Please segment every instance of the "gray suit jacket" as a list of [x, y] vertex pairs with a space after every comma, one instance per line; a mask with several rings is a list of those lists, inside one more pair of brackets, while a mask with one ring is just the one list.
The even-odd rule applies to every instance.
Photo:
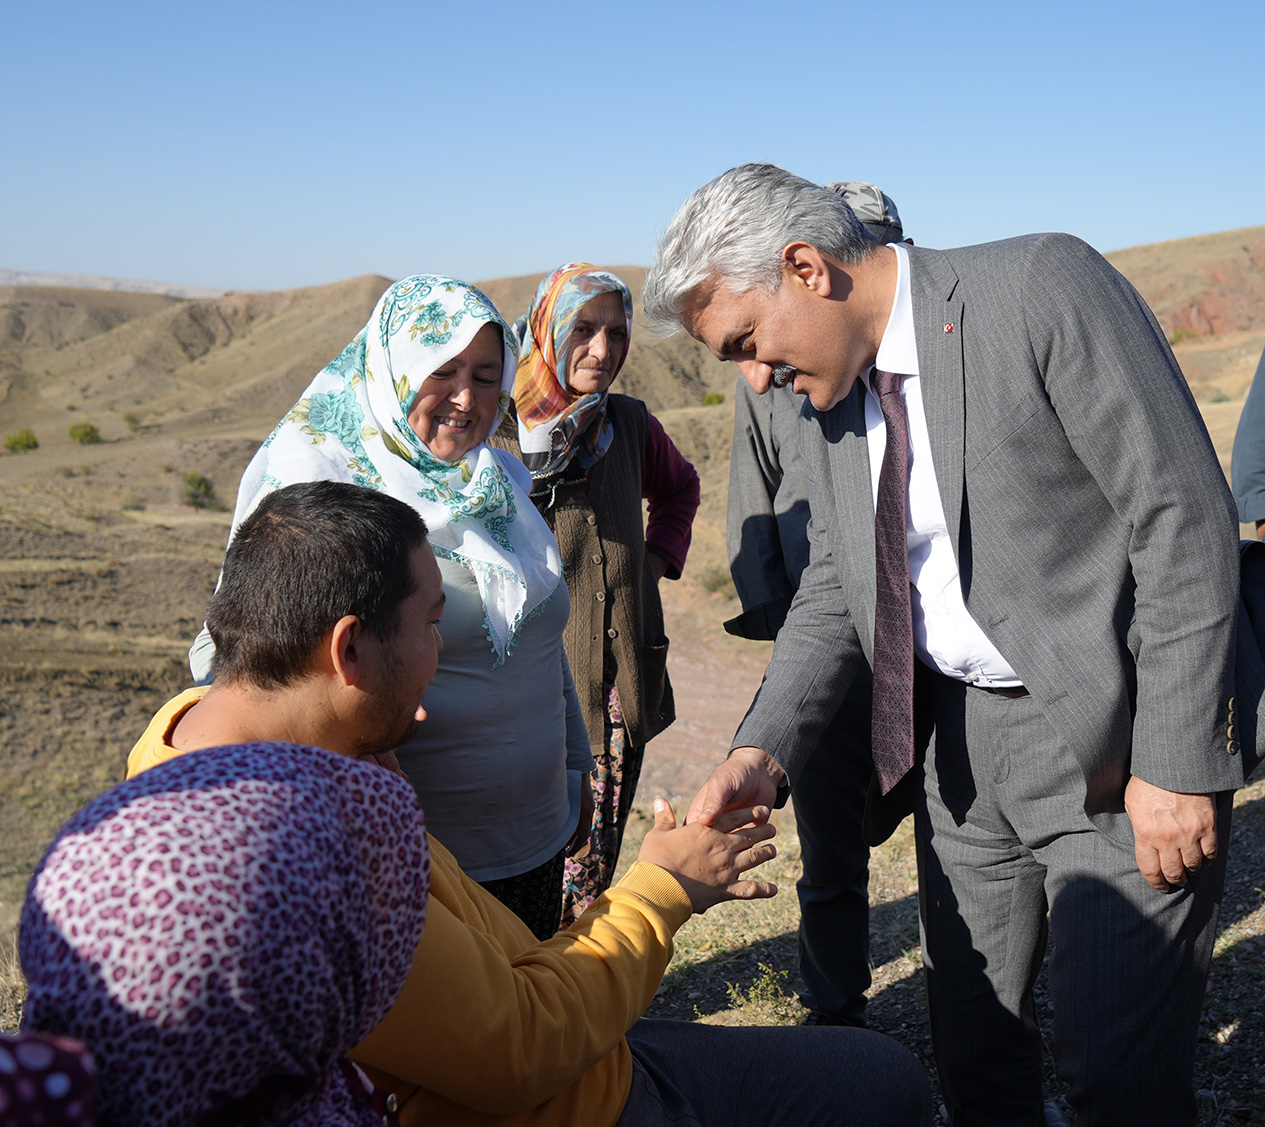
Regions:
[[[1070, 235], [1038, 235], [949, 251], [909, 248], [918, 355], [934, 466], [969, 611], [1042, 706], [1066, 753], [1079, 761], [1088, 813], [1120, 812], [1129, 773], [1166, 789], [1199, 793], [1242, 786], [1243, 759], [1227, 730], [1238, 592], [1237, 526], [1228, 490], [1199, 415], [1161, 329], [1138, 294], [1098, 253]], [[766, 750], [794, 778], [845, 690], [861, 655], [872, 657], [875, 593], [872, 494], [863, 410], [862, 384], [829, 413], [805, 407], [800, 421], [803, 459], [809, 476], [812, 555], [759, 692], [733, 742]]]

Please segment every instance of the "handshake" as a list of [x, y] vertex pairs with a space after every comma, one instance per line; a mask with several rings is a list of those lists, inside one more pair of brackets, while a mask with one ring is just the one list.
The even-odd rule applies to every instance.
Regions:
[[[671, 805], [660, 797], [654, 803], [655, 825], [645, 836], [638, 859], [664, 868], [678, 880], [690, 898], [694, 913], [702, 913], [715, 904], [728, 900], [769, 898], [778, 891], [775, 883], [743, 878], [743, 874], [776, 856], [776, 847], [770, 843], [777, 831], [769, 822], [771, 800], [776, 791], [776, 777], [767, 772], [749, 771], [742, 752], [756, 749], [738, 749], [714, 774], [692, 803], [686, 825], [678, 827]], [[734, 800], [748, 795], [762, 797], [762, 802], [734, 807]], [[739, 773], [747, 779], [747, 785], [735, 785]], [[725, 778], [728, 772], [736, 774], [732, 781]], [[764, 780], [751, 781], [763, 773]]]

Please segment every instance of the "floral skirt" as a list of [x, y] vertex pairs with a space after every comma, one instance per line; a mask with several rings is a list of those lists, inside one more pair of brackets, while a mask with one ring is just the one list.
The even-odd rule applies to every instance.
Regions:
[[594, 809], [587, 850], [582, 850], [580, 856], [566, 859], [563, 887], [562, 928], [572, 924], [612, 882], [643, 762], [645, 746], [628, 745], [617, 689], [611, 684], [608, 691], [608, 713], [604, 731], [604, 750], [596, 756], [596, 764], [592, 779]]

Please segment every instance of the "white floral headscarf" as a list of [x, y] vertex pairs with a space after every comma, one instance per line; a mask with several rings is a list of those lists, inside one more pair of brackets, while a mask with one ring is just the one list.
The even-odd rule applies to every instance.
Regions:
[[430, 528], [430, 541], [437, 555], [462, 563], [474, 573], [485, 611], [485, 628], [498, 666], [512, 649], [522, 625], [551, 597], [561, 580], [561, 561], [554, 536], [529, 499], [530, 477], [519, 460], [482, 442], [455, 463], [437, 459], [408, 425], [408, 412], [423, 381], [443, 364], [463, 351], [486, 324], [497, 325], [503, 340], [503, 372], [497, 425], [508, 409], [517, 365], [517, 342], [486, 295], [465, 282], [434, 275], [417, 275], [395, 283], [382, 295], [366, 327], [316, 377], [259, 450], [243, 474], [234, 514], [233, 531], [267, 493], [294, 483], [318, 480], [344, 481], [383, 491], [417, 509]]

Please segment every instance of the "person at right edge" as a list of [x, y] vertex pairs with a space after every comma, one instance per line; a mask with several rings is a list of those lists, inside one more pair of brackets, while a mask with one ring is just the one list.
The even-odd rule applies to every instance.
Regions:
[[[868, 868], [869, 850], [861, 830], [871, 765], [871, 673], [863, 662], [854, 681], [805, 765], [794, 795], [795, 818], [801, 848], [802, 874], [796, 885], [800, 908], [799, 963], [807, 1025], [865, 1025], [866, 991], [870, 985]], [[758, 396], [741, 376], [737, 378], [726, 531], [730, 570], [744, 613], [724, 623], [729, 634], [757, 641], [775, 640], [808, 562], [808, 488], [795, 431], [803, 402], [788, 385]], [[898, 210], [892, 199], [868, 181], [848, 181], [827, 185], [843, 198], [877, 243], [906, 242]]]
[[1265, 540], [1265, 352], [1263, 352], [1249, 390], [1237, 428], [1233, 446], [1231, 475], [1233, 491], [1241, 523], [1254, 524], [1257, 538]]
[[1237, 528], [1229, 491], [1192, 397], [1159, 325], [1134, 288], [1093, 249], [1071, 235], [1040, 234], [945, 251], [874, 243], [836, 193], [770, 165], [746, 164], [722, 175], [689, 198], [662, 236], [642, 297], [651, 329], [684, 328], [764, 393], [775, 380], [808, 397], [798, 428], [811, 499], [810, 558], [753, 707], [686, 819], [710, 823], [728, 807], [766, 806], [794, 783], [865, 656], [874, 672], [873, 760], [866, 837], [879, 842], [912, 809], [918, 858], [922, 953], [934, 1050], [951, 1125], [1043, 1126], [1041, 1038], [1033, 992], [1049, 944], [1054, 1058], [1081, 1126], [1195, 1124], [1194, 1052], [1224, 883], [1233, 794], [1246, 768], [1235, 706], [1235, 623], [1239, 608]]

